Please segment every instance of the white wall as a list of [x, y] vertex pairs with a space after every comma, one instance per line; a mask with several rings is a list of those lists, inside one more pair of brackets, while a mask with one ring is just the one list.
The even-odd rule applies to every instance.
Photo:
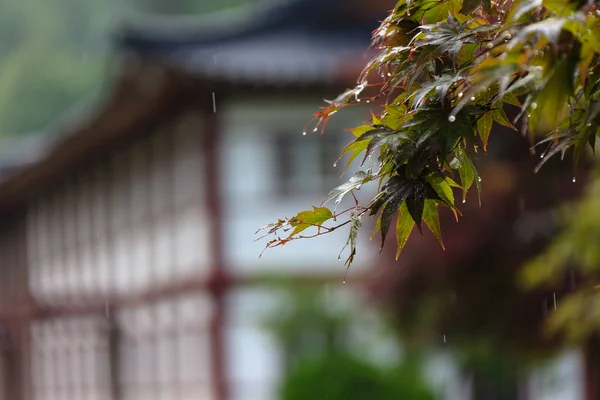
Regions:
[[[300, 140], [315, 141], [316, 137], [302, 136], [303, 128], [321, 104], [318, 98], [308, 99], [298, 96], [288, 96], [263, 99], [241, 98], [235, 100], [219, 109], [220, 117], [223, 122], [223, 140], [221, 150], [223, 181], [225, 185], [222, 193], [225, 206], [225, 241], [227, 245], [226, 263], [240, 273], [251, 273], [261, 271], [323, 273], [344, 273], [343, 262], [337, 262], [337, 257], [347, 238], [348, 230], [341, 229], [337, 232], [314, 239], [290, 243], [283, 249], [268, 250], [260, 260], [258, 256], [264, 247], [264, 241], [254, 242], [256, 230], [261, 226], [273, 222], [282, 217], [291, 217], [300, 211], [310, 209], [311, 205], [319, 205], [331, 187], [320, 185], [321, 176], [312, 175], [317, 182], [312, 186], [319, 189], [311, 191], [298, 191], [282, 196], [276, 189], [277, 159], [274, 137], [278, 134], [296, 135]], [[325, 134], [338, 136], [339, 152], [354, 137], [343, 129], [359, 125], [365, 115], [355, 110], [346, 116], [336, 115], [330, 122]], [[357, 258], [353, 268], [357, 270], [369, 266], [373, 255], [373, 249], [368, 240], [369, 234], [365, 231], [359, 238], [360, 245]], [[310, 154], [306, 154], [304, 166], [296, 166], [309, 171], [314, 170]], [[340, 175], [344, 168], [333, 169], [334, 158], [329, 161], [332, 169]]]
[[528, 383], [528, 395], [531, 400], [582, 400], [585, 398], [583, 385], [584, 381], [583, 361], [581, 352], [578, 350], [568, 350], [559, 355], [547, 365], [542, 366], [532, 373]]

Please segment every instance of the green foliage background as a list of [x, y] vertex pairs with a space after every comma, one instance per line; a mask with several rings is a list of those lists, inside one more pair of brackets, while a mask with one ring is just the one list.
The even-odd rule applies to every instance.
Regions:
[[2, 3], [0, 15], [0, 137], [12, 136], [44, 130], [46, 126], [73, 107], [101, 92], [105, 84], [111, 55], [110, 36], [115, 26], [122, 21], [146, 13], [201, 13], [217, 11], [247, 3], [253, 3], [257, 0], [183, 0], [173, 1], [151, 0], [105, 0], [101, 1], [87, 0], [8, 0]]
[[331, 300], [320, 287], [297, 287], [287, 281], [280, 287], [287, 294], [287, 298], [281, 300], [273, 313], [266, 321], [266, 325], [282, 348], [285, 360], [284, 366], [285, 374], [280, 389], [281, 400], [296, 400], [316, 398], [326, 398], [331, 400], [394, 399], [431, 400], [436, 398], [434, 391], [424, 377], [421, 355], [407, 351], [401, 360], [396, 360], [390, 365], [375, 364], [362, 354], [359, 344], [350, 340], [352, 330], [361, 327], [371, 333], [377, 332], [376, 338], [382, 341], [392, 340], [395, 344], [396, 337], [389, 326], [378, 319], [366, 328], [366, 316], [352, 306], [344, 307], [332, 307]]

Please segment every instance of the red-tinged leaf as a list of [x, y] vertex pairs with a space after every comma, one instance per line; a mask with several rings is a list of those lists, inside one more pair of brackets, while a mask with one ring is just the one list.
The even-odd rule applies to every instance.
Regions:
[[445, 250], [445, 248], [442, 237], [439, 218], [439, 215], [436, 202], [435, 200], [427, 199], [425, 202], [423, 212], [423, 220], [432, 233], [434, 234], [440, 243], [441, 247]]
[[493, 115], [489, 112], [487, 112], [477, 120], [477, 130], [480, 137], [482, 141], [484, 150], [486, 150], [489, 137], [492, 127], [494, 119]]
[[398, 212], [396, 227], [397, 246], [396, 257], [397, 260], [402, 250], [406, 244], [415, 225], [415, 223], [409, 212], [407, 207], [406, 202], [402, 202]]
[[328, 208], [324, 207], [314, 207], [313, 205], [313, 210], [305, 211], [300, 212], [294, 217], [290, 219], [289, 223], [294, 229], [288, 238], [290, 238], [298, 234], [308, 228], [313, 226], [318, 227], [322, 226], [322, 224], [333, 217], [333, 213]]

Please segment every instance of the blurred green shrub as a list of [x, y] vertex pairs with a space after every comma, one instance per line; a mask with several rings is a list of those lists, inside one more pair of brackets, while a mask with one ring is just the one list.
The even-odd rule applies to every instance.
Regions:
[[425, 400], [434, 399], [434, 396], [418, 373], [418, 369], [411, 370], [406, 366], [389, 370], [375, 366], [363, 360], [348, 354], [335, 354], [310, 358], [298, 363], [288, 374], [283, 383], [281, 394], [281, 400], [303, 400], [317, 398], [332, 400], [355, 400], [376, 399], [380, 400], [395, 399]]
[[[386, 360], [368, 357], [370, 350], [388, 341], [397, 346], [395, 333], [378, 318], [369, 310], [352, 303], [355, 296], [347, 296], [344, 290], [325, 290], [321, 287], [294, 287], [290, 284], [277, 285], [287, 294], [267, 321], [268, 328], [273, 333], [283, 350], [285, 362], [285, 372], [280, 394], [282, 400], [301, 400], [317, 398], [331, 400], [395, 399], [428, 400], [436, 398], [421, 373], [420, 356], [413, 354], [395, 360], [391, 351], [386, 354]], [[357, 329], [368, 336], [367, 340], [360, 343], [353, 336]]]

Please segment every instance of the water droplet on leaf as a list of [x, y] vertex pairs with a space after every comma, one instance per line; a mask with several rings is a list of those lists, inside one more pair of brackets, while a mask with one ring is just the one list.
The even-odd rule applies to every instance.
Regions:
[[534, 110], [536, 109], [538, 105], [537, 104], [536, 102], [532, 102], [531, 105], [531, 109]]

